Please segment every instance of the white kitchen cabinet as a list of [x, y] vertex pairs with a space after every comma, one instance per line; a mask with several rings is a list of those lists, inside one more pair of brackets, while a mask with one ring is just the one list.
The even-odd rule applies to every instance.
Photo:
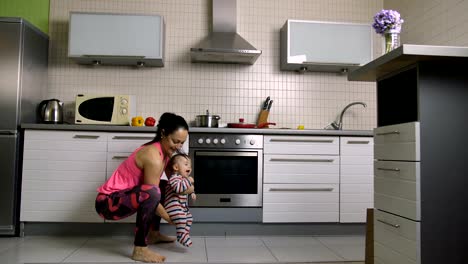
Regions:
[[373, 33], [370, 24], [341, 23], [333, 22], [296, 20], [288, 19], [281, 30], [281, 70], [308, 71], [339, 72], [346, 72], [355, 69], [371, 60], [372, 54], [372, 39]]
[[165, 26], [163, 17], [156, 15], [150, 15], [97, 13], [71, 12], [69, 26], [69, 43], [68, 56], [80, 64], [101, 64], [122, 65], [145, 66], [164, 66], [164, 50]]
[[264, 136], [264, 178], [263, 201], [263, 222], [267, 223], [296, 222], [339, 222], [339, 137], [293, 136]]
[[366, 214], [367, 208], [373, 208], [373, 156], [373, 137], [340, 137], [340, 223], [358, 222], [362, 223], [366, 222]]
[[22, 189], [20, 221], [51, 222], [104, 222], [95, 211], [95, 205], [96, 189], [105, 181], [107, 141], [106, 133], [97, 132], [54, 131], [38, 130], [26, 130], [24, 143]]

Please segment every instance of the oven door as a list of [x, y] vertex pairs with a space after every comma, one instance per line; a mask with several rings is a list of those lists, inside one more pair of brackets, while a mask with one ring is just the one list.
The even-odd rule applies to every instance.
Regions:
[[191, 148], [190, 150], [193, 167], [193, 174], [195, 182], [195, 193], [198, 195], [196, 201], [190, 200], [190, 205], [194, 207], [262, 207], [262, 201], [263, 163], [263, 154], [262, 150], [249, 149], [241, 150], [217, 150], [197, 149]]

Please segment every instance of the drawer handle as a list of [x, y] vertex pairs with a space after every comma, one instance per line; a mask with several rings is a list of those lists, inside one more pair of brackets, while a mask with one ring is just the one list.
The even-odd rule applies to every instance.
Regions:
[[335, 160], [333, 159], [296, 159], [278, 158], [271, 158], [270, 161], [275, 162], [332, 162]]
[[371, 142], [369, 141], [348, 141], [347, 144], [368, 144]]
[[315, 139], [278, 139], [272, 138], [274, 139], [270, 139], [270, 142], [298, 142], [315, 143], [333, 143], [334, 141], [335, 140]]
[[74, 135], [73, 138], [84, 139], [97, 139], [101, 136], [91, 135]]
[[269, 188], [269, 191], [297, 191], [301, 192], [308, 191], [333, 191], [334, 188]]
[[395, 228], [399, 228], [401, 226], [398, 224], [392, 224], [380, 219], [378, 219], [376, 220], [384, 224]]
[[401, 170], [398, 168], [377, 168], [378, 170], [387, 171], [393, 171], [398, 172]]
[[113, 156], [112, 159], [115, 160], [123, 160], [128, 158], [130, 156]]
[[113, 137], [112, 138], [112, 139], [121, 140], [152, 140], [155, 138], [151, 137], [146, 137], [130, 136], [115, 136]]
[[384, 135], [399, 134], [400, 134], [400, 131], [396, 130], [395, 131], [385, 132], [377, 133], [375, 134], [381, 136]]

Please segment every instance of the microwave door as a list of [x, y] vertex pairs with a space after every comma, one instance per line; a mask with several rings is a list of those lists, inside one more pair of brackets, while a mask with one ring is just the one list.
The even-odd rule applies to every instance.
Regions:
[[114, 109], [114, 97], [100, 97], [96, 98], [92, 98], [85, 101], [81, 103], [78, 107], [78, 111], [81, 116], [89, 120], [105, 122], [111, 122]]

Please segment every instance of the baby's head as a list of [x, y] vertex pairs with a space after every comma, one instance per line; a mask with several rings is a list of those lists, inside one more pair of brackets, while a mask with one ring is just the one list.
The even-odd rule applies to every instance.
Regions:
[[171, 157], [171, 158], [168, 164], [168, 167], [171, 173], [171, 174], [176, 173], [177, 173], [184, 177], [188, 177], [190, 174], [192, 170], [191, 165], [191, 161], [188, 155], [182, 153], [178, 153]]

